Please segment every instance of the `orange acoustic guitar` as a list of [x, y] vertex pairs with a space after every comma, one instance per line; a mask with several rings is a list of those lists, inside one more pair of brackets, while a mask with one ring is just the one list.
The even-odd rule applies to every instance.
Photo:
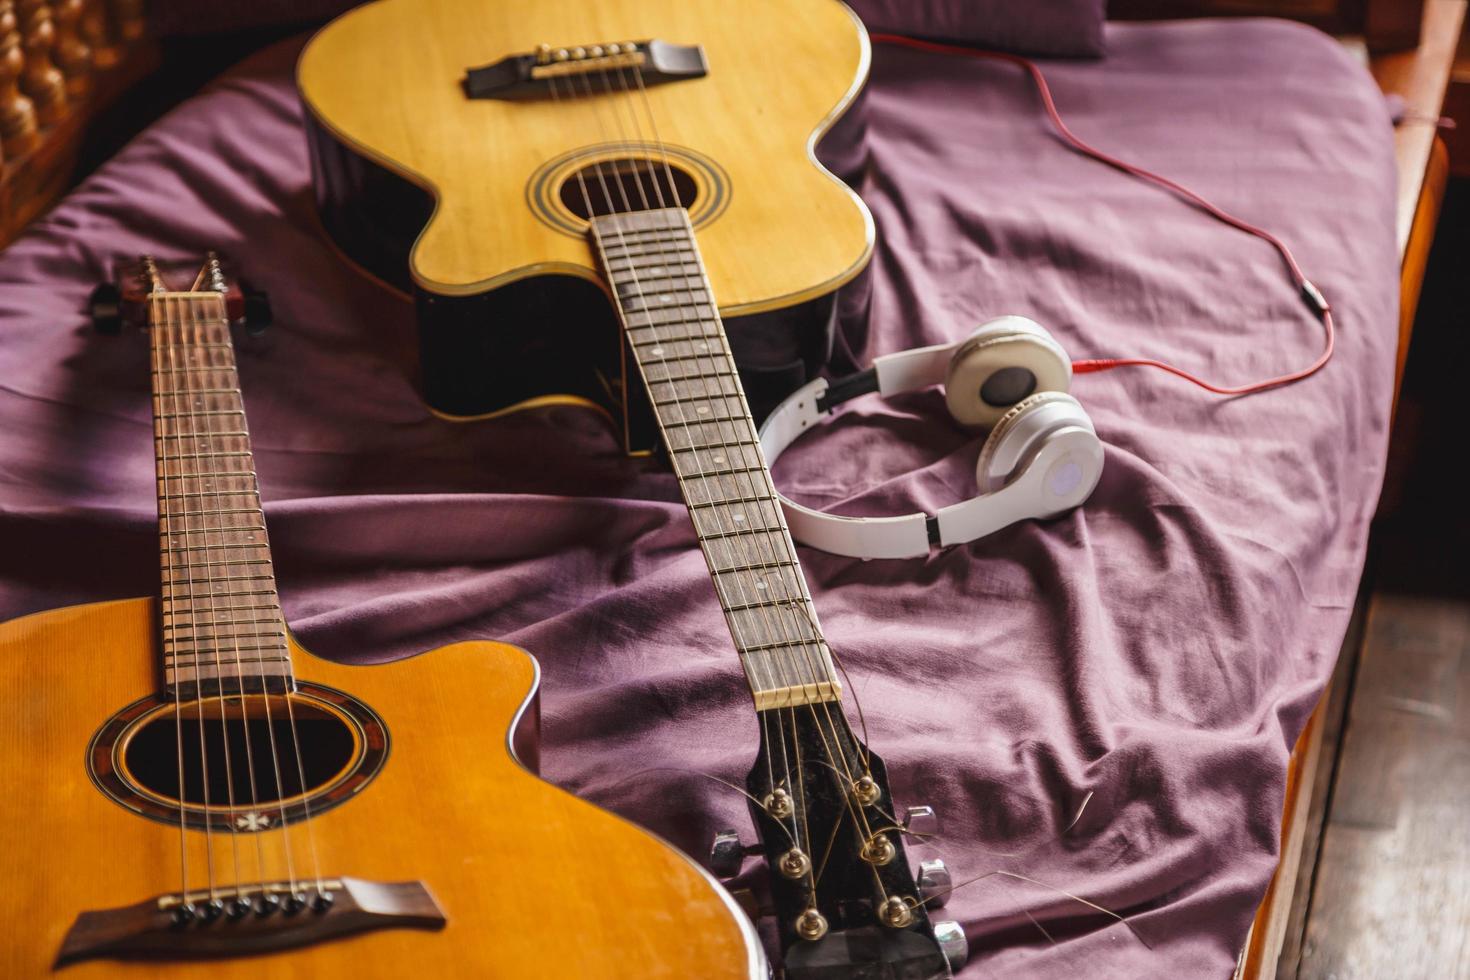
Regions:
[[0, 812], [8, 843], [0, 852], [0, 977], [258, 977], [757, 978], [767, 973], [752, 927], [721, 888], [691, 861], [647, 833], [533, 777], [521, 765], [534, 761], [536, 663], [521, 650], [499, 643], [463, 642], [408, 661], [363, 669], [310, 658], [291, 638], [282, 618], [233, 358], [229, 323], [242, 304], [212, 258], [187, 290], [169, 290], [150, 261], [140, 283], [121, 294], [123, 310], [144, 313], [150, 327], [162, 575], [162, 597], [108, 602], [36, 614], [0, 625], [0, 766], [6, 774]]

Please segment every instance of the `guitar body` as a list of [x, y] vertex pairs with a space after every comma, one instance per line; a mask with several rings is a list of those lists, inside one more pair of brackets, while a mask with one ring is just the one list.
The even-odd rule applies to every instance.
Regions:
[[[349, 691], [382, 718], [390, 743], [380, 772], [339, 805], [289, 829], [300, 875], [310, 876], [312, 847], [322, 873], [386, 882], [421, 881], [444, 914], [442, 929], [392, 928], [341, 936], [287, 950], [215, 959], [84, 959], [59, 970], [66, 977], [381, 977], [752, 978], [766, 975], [750, 923], [695, 864], [645, 832], [531, 776], [513, 756], [507, 735], [529, 747], [538, 669], [522, 650], [493, 642], [460, 643], [411, 660], [368, 668], [345, 667], [310, 657], [292, 642], [301, 684]], [[0, 850], [1, 976], [21, 978], [49, 975], [72, 922], [80, 912], [141, 901], [179, 887], [180, 828], [131, 812], [107, 797], [88, 775], [88, 744], [105, 720], [155, 689], [156, 603], [143, 598], [68, 608], [0, 624], [0, 681], [11, 694], [0, 718], [5, 783], [0, 812], [10, 845]], [[246, 864], [255, 860], [257, 838], [269, 864], [278, 863], [282, 830], [244, 837]], [[207, 858], [205, 833], [188, 831], [189, 866], [200, 882]], [[232, 867], [230, 835], [213, 833], [215, 869]], [[181, 930], [244, 928], [254, 917]]]
[[[739, 4], [708, 0], [558, 0], [529, 4], [450, 0], [380, 0], [349, 12], [315, 35], [298, 66], [323, 225], [347, 255], [380, 278], [412, 289], [417, 301], [424, 392], [432, 408], [454, 417], [489, 414], [552, 395], [588, 398], [623, 409], [631, 448], [648, 448], [656, 437], [639, 407], [637, 375], [630, 376], [612, 305], [587, 242], [587, 212], [575, 175], [591, 167], [642, 166], [688, 209], [757, 415], [825, 362], [830, 350], [836, 290], [863, 272], [875, 237], [870, 213], [851, 189], [815, 159], [815, 143], [827, 133], [847, 177], [861, 169], [861, 114], [849, 111], [860, 97], [870, 58], [866, 34], [849, 10], [835, 0], [764, 0]], [[567, 81], [563, 98], [469, 98], [461, 84], [467, 70], [540, 45], [583, 45], [650, 38], [703, 48], [708, 74], [626, 92], [624, 77], [593, 76], [586, 92]]]

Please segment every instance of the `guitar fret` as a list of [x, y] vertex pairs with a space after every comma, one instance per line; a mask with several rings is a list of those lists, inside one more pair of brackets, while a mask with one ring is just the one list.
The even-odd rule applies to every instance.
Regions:
[[[198, 498], [209, 496], [258, 496], [258, 491], [252, 488], [243, 490], [212, 489], [173, 494], [158, 494], [158, 500], [172, 500]], [[201, 479], [208, 478], [205, 474], [190, 478]], [[177, 479], [184, 479], [184, 477], [178, 477]]]
[[160, 515], [164, 519], [184, 519], [192, 517], [229, 515], [234, 514], [247, 514], [258, 513], [260, 508], [255, 507], [251, 508], [225, 508], [209, 510], [175, 512], [170, 511]]
[[[251, 625], [266, 625], [279, 622], [274, 616], [265, 618], [226, 620], [218, 620], [205, 624], [190, 623], [177, 625], [169, 623], [162, 624], [161, 630], [172, 633], [181, 630], [187, 630], [191, 632], [197, 632], [201, 626], [209, 628], [224, 626]], [[272, 634], [258, 634], [262, 635], [274, 635]]]
[[[184, 454], [180, 455], [174, 454], [161, 454], [157, 457], [162, 460], [177, 461], [211, 458], [238, 457], [248, 457], [253, 454], [248, 450], [243, 451], [215, 451]], [[210, 474], [194, 474], [204, 476]]]
[[[199, 597], [203, 599], [246, 596], [271, 595], [277, 595], [277, 590], [273, 588], [265, 589], [222, 591], [212, 591], [206, 596]], [[193, 597], [165, 595], [165, 600], [171, 602], [176, 601], [181, 598], [185, 601], [192, 602], [197, 600]], [[187, 583], [165, 583], [165, 587], [169, 588], [174, 585], [182, 585]]]
[[[206, 529], [210, 533], [223, 532], [227, 531], [234, 532], [263, 532], [267, 529], [263, 525], [229, 526]], [[191, 534], [205, 533], [205, 529], [181, 529], [179, 530], [161, 530], [161, 533], [168, 535]], [[207, 545], [198, 547], [231, 547], [258, 544], [263, 546], [267, 543], [262, 541], [238, 545]], [[258, 512], [258, 509], [250, 511]]]
[[[236, 409], [228, 410], [206, 410], [178, 413], [171, 413], [155, 414], [154, 419], [159, 420], [185, 418], [213, 417], [243, 415], [243, 410]], [[185, 392], [191, 394], [193, 392]]]
[[755, 496], [745, 496], [715, 501], [708, 501], [697, 503], [692, 503], [688, 505], [690, 509], [703, 509], [712, 507], [732, 504], [755, 503], [773, 503], [776, 499], [771, 495], [757, 495]]
[[242, 430], [232, 430], [223, 432], [169, 432], [155, 435], [155, 442], [166, 441], [170, 439], [177, 440], [198, 437], [248, 437], [249, 432]]
[[773, 561], [755, 562], [726, 567], [716, 568], [712, 570], [717, 574], [733, 573], [760, 570], [771, 570], [783, 568], [795, 568], [799, 567], [795, 559], [778, 559]]
[[[230, 612], [266, 610], [275, 610], [279, 616], [279, 608], [273, 603], [239, 603], [223, 606], [211, 605], [210, 609], [200, 610], [199, 612], [211, 615]], [[173, 614], [165, 608], [163, 615], [168, 616]], [[165, 629], [171, 628], [168, 624], [164, 624]], [[190, 601], [188, 600], [180, 599], [175, 601]]]
[[[840, 699], [841, 689], [815, 617], [778, 502], [770, 486], [764, 458], [686, 212], [678, 207], [595, 217], [591, 233], [613, 292], [625, 336], [646, 387], [730, 631], [741, 654], [758, 709]], [[798, 648], [808, 652], [801, 656], [781, 655]]]
[[[214, 666], [213, 662], [205, 664], [199, 664], [199, 657], [218, 655], [229, 658], [220, 666], [226, 666], [234, 662], [234, 655], [237, 650], [241, 653], [257, 653], [278, 651], [284, 654], [284, 642], [280, 644], [231, 646], [227, 648], [196, 648], [181, 654], [165, 653], [165, 659], [177, 661], [188, 660], [193, 665]], [[277, 658], [256, 657], [254, 658], [242, 658], [240, 662], [269, 662]], [[181, 666], [176, 661], [173, 666]]]
[[176, 563], [170, 566], [172, 569], [185, 568], [248, 566], [267, 564], [272, 563], [270, 558], [256, 558], [254, 559], [231, 559], [197, 562]]

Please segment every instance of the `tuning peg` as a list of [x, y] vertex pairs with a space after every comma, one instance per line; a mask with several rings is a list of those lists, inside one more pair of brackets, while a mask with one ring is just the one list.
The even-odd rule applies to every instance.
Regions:
[[958, 971], [968, 960], [968, 940], [963, 930], [957, 922], [952, 920], [942, 920], [933, 924], [935, 938], [952, 971]]
[[937, 858], [921, 862], [916, 880], [920, 895], [926, 906], [933, 908], [944, 907], [953, 888], [952, 877], [945, 863]]
[[751, 851], [741, 840], [736, 831], [732, 829], [724, 829], [716, 832], [711, 845], [708, 862], [711, 871], [719, 878], [732, 878], [739, 874], [745, 855]]
[[917, 837], [930, 837], [935, 835], [938, 830], [937, 818], [933, 808], [926, 805], [907, 807], [903, 821], [903, 826], [906, 832]]
[[121, 291], [115, 283], [105, 282], [98, 285], [89, 296], [88, 312], [94, 327], [101, 334], [112, 336], [120, 333], [123, 320]]
[[243, 299], [244, 313], [243, 319], [247, 333], [252, 336], [257, 336], [273, 323], [273, 312], [267, 293], [247, 282], [241, 282], [241, 294]]

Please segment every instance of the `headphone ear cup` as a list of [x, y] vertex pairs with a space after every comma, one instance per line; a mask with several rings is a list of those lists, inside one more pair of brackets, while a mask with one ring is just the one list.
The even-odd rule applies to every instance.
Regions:
[[1058, 343], [1036, 322], [1022, 316], [1005, 316], [985, 323], [955, 349], [945, 375], [945, 399], [950, 413], [961, 424], [976, 426], [995, 426], [1016, 403], [1037, 392], [1066, 392], [1070, 387], [1071, 361]]
[[1104, 450], [1088, 415], [1077, 400], [1065, 392], [1038, 392], [1015, 405], [995, 426], [983, 446], [976, 465], [977, 484], [982, 494], [991, 494], [1014, 482], [1044, 455], [1048, 472], [1042, 475], [1035, 516], [1053, 515], [1082, 503], [1100, 480]]

